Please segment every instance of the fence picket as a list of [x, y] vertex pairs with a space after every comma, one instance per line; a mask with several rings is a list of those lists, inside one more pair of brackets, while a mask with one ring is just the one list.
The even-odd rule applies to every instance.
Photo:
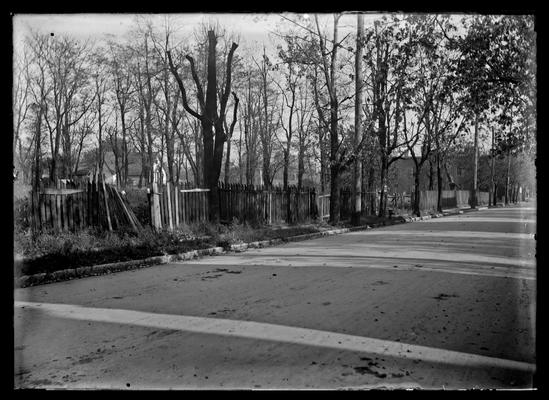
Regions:
[[38, 189], [34, 189], [31, 194], [30, 215], [34, 229], [40, 230], [51, 229], [55, 232], [72, 232], [84, 229], [90, 226], [96, 226], [111, 229], [120, 229], [126, 221], [135, 228], [140, 225], [132, 211], [125, 207], [125, 203], [114, 186], [108, 185], [96, 175], [84, 181], [57, 180], [53, 183], [56, 187], [45, 187], [41, 184]]
[[69, 231], [74, 231], [73, 214], [72, 216], [73, 210], [73, 195], [66, 195], [68, 196], [64, 196], [66, 203], [67, 227]]
[[172, 213], [172, 186], [169, 181], [168, 183], [167, 181], [166, 187], [167, 203], [168, 223], [169, 229], [172, 230], [174, 229], [174, 219]]
[[177, 182], [174, 186], [174, 197], [175, 225], [177, 227], [179, 227], [179, 195], [178, 197], [179, 190], [179, 186]]
[[43, 194], [39, 194], [39, 198], [40, 216], [40, 221], [41, 225], [44, 225], [46, 222], [45, 207], [44, 200], [44, 196]]

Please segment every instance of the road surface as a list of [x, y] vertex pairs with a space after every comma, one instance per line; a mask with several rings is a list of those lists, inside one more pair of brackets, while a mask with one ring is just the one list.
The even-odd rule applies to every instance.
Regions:
[[15, 366], [14, 385], [18, 388], [211, 389], [235, 388], [246, 389], [307, 388], [334, 389], [388, 388], [531, 388], [536, 361], [535, 348], [536, 269], [535, 248], [536, 210], [528, 202], [519, 207], [482, 210], [459, 215], [344, 234], [239, 253], [21, 289], [14, 291]]

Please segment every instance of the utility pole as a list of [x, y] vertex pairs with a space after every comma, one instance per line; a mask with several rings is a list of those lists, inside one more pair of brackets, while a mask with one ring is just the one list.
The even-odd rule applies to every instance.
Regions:
[[496, 206], [496, 199], [497, 193], [496, 195], [495, 173], [495, 140], [494, 127], [492, 127], [492, 137], [491, 158], [491, 177], [492, 191], [492, 195], [489, 202], [490, 203], [494, 206]]
[[477, 208], [477, 201], [478, 169], [478, 110], [475, 116], [474, 144], [474, 168], [473, 187], [473, 191], [471, 203], [471, 208]]
[[357, 16], [357, 33], [355, 67], [355, 126], [353, 142], [356, 155], [353, 172], [353, 212], [352, 219], [354, 224], [359, 224], [361, 211], [361, 183], [362, 179], [361, 174], [362, 170], [361, 161], [357, 151], [360, 142], [361, 128], [362, 87], [362, 56], [364, 24], [363, 14], [359, 13]]

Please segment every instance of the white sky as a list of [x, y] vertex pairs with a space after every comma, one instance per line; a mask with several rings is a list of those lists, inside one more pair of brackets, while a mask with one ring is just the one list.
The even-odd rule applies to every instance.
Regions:
[[[46, 33], [53, 33], [57, 35], [67, 34], [79, 39], [100, 39], [110, 34], [120, 38], [134, 27], [137, 14], [21, 14], [13, 17], [13, 38], [15, 51], [20, 48], [23, 38], [31, 29]], [[217, 21], [230, 32], [240, 35], [240, 42], [242, 50], [250, 50], [254, 48], [261, 48], [263, 44], [272, 49], [276, 46], [271, 39], [277, 40], [270, 34], [278, 29], [283, 29], [294, 25], [282, 18], [280, 14], [240, 13], [206, 13], [194, 13], [190, 14], [138, 14], [149, 19], [160, 28], [167, 15], [182, 36], [191, 35], [196, 27], [202, 22]], [[344, 15], [340, 20], [339, 26], [341, 35], [356, 30], [356, 15]], [[331, 15], [321, 14], [318, 19], [331, 31]], [[380, 16], [380, 14], [372, 14], [365, 17], [366, 22]], [[291, 19], [295, 19], [293, 14], [283, 14]]]

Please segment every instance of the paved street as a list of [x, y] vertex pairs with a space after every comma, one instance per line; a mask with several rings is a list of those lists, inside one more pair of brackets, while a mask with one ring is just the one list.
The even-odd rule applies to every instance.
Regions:
[[521, 207], [492, 209], [328, 237], [239, 253], [15, 290], [15, 387], [122, 388], [348, 388], [382, 387], [451, 388], [495, 387], [500, 388], [531, 387], [535, 361], [535, 294], [536, 279], [535, 248], [536, 211], [533, 203], [523, 203]]

